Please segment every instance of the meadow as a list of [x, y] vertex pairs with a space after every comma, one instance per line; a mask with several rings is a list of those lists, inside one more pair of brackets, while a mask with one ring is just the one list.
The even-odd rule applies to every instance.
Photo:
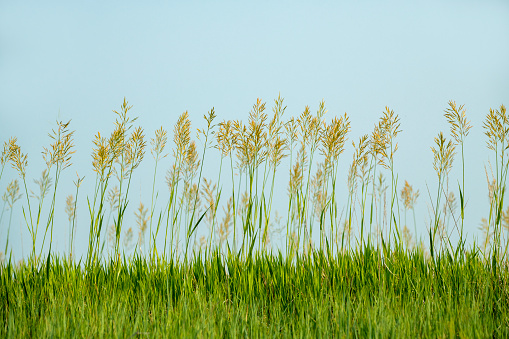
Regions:
[[[443, 114], [450, 132], [437, 134], [432, 147], [436, 192], [430, 195], [430, 221], [422, 238], [418, 234], [414, 207], [421, 193], [406, 182], [401, 182], [394, 164], [401, 125], [399, 116], [387, 106], [372, 132], [353, 141], [353, 159], [344, 159], [343, 153], [349, 142], [350, 122], [347, 113], [327, 119], [325, 103], [321, 101], [315, 114], [307, 106], [299, 116], [285, 120], [285, 102], [279, 95], [270, 112], [259, 98], [253, 106], [246, 123], [239, 120], [218, 121], [213, 108], [204, 116], [205, 126], [194, 134], [188, 112], [181, 113], [173, 129], [173, 146], [169, 145], [168, 132], [162, 127], [148, 140], [125, 98], [121, 105], [111, 132], [98, 132], [93, 139], [92, 162], [95, 179], [78, 177], [74, 182], [75, 193], [66, 198], [68, 253], [60, 255], [53, 248], [55, 229], [64, 229], [55, 223], [55, 204], [62, 172], [71, 167], [75, 148], [71, 123], [59, 121], [49, 135], [52, 143], [42, 151], [46, 167], [35, 183], [40, 192], [34, 194], [27, 185], [28, 156], [21, 149], [15, 136], [4, 142], [1, 158], [0, 183], [6, 166], [10, 166], [20, 176], [7, 185], [0, 224], [8, 230], [0, 268], [0, 336], [5, 337], [221, 337], [504, 337], [509, 335], [508, 256], [509, 209], [503, 209], [509, 163], [509, 117], [504, 106], [489, 110], [483, 125], [487, 146], [494, 160], [486, 168], [490, 208], [482, 222], [483, 242], [469, 241], [465, 234], [465, 211], [467, 207], [464, 142], [472, 128], [463, 105], [450, 101]], [[153, 161], [153, 178], [145, 178], [151, 190], [150, 204], [140, 204], [135, 213], [137, 229], [125, 226], [133, 178], [142, 161]], [[20, 262], [13, 262], [9, 242], [13, 206], [21, 203], [24, 224], [30, 235], [30, 254]], [[86, 254], [75, 250], [77, 217], [88, 230]], [[205, 178], [205, 158], [212, 151], [218, 167], [217, 181]], [[164, 193], [156, 181], [163, 159], [167, 164], [170, 157], [172, 165], [166, 173]], [[273, 210], [275, 194], [286, 190], [285, 214]], [[449, 175], [455, 160], [461, 167], [461, 177], [450, 180]], [[341, 163], [349, 162], [346, 178], [337, 175]], [[86, 200], [87, 211], [77, 211], [79, 198]], [[79, 195], [84, 183], [90, 186], [92, 194]], [[286, 186], [281, 185], [278, 171], [286, 173]], [[275, 241], [275, 234], [281, 234], [282, 241]]]

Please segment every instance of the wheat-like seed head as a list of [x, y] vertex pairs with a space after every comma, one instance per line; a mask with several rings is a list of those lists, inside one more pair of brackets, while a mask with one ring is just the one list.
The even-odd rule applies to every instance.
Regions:
[[298, 135], [298, 127], [299, 125], [297, 120], [293, 117], [287, 121], [284, 125], [289, 146], [293, 148], [294, 143], [297, 141]]
[[[155, 159], [159, 159], [165, 148], [167, 141], [167, 131], [163, 129], [162, 125], [160, 128], [155, 131], [155, 138], [151, 138], [151, 153], [154, 158]], [[161, 157], [164, 158], [168, 155], [166, 154]]]
[[403, 189], [401, 191], [401, 200], [403, 201], [405, 208], [410, 210], [413, 209], [417, 199], [419, 196], [419, 191], [420, 190], [414, 191], [412, 186], [405, 180], [405, 184]]
[[142, 128], [138, 126], [133, 132], [128, 142], [126, 143], [125, 148], [126, 154], [125, 159], [125, 163], [127, 168], [126, 175], [131, 173], [133, 170], [137, 168], [143, 159], [145, 152], [146, 142], [144, 139], [144, 132]]
[[27, 154], [22, 153], [20, 148], [17, 144], [17, 139], [18, 138], [14, 137], [9, 140], [9, 159], [13, 168], [18, 171], [18, 173], [24, 180], [26, 172], [26, 168], [28, 164], [27, 158]]
[[16, 145], [17, 139], [16, 137], [12, 137], [8, 140], [10, 141], [5, 141], [4, 144], [3, 149], [0, 155], [0, 165], [3, 167], [10, 158], [11, 156], [11, 151], [13, 150], [13, 146]]
[[297, 192], [299, 187], [302, 185], [303, 179], [303, 168], [300, 161], [297, 161], [293, 167], [293, 168], [290, 173], [290, 178], [289, 183], [288, 192], [291, 197], [295, 196]]
[[178, 179], [177, 179], [180, 175], [180, 173], [176, 163], [173, 163], [172, 167], [169, 169], [167, 171], [165, 178], [166, 183], [170, 192], [172, 192], [175, 184], [176, 184]]
[[[212, 123], [216, 117], [215, 111], [213, 107], [208, 113], [209, 114], [203, 116], [205, 120], [207, 123], [207, 128], [203, 130], [199, 129], [197, 129], [197, 139], [201, 141], [201, 137], [203, 137], [203, 140], [204, 146], [206, 149], [209, 145], [208, 138], [209, 134], [213, 134], [216, 132], [212, 129], [214, 129], [216, 125]], [[217, 145], [212, 146], [216, 148], [217, 148]]]
[[339, 118], [335, 117], [329, 125], [325, 124], [322, 130], [321, 135], [321, 139], [322, 145], [320, 149], [322, 154], [325, 158], [325, 164], [327, 168], [331, 162], [336, 162], [339, 156], [344, 150], [344, 146], [346, 141], [347, 135], [350, 129], [350, 122], [348, 117], [346, 113]]
[[398, 143], [394, 143], [394, 140], [401, 131], [400, 128], [400, 119], [393, 111], [386, 107], [382, 117], [372, 136], [373, 139], [372, 144], [372, 152], [376, 154], [381, 154], [382, 156], [379, 161], [381, 165], [388, 169], [389, 169], [393, 160], [394, 153], [398, 150]]
[[320, 215], [326, 204], [327, 198], [327, 192], [325, 188], [326, 172], [326, 167], [325, 163], [319, 163], [315, 174], [311, 180], [311, 190], [313, 198], [314, 208], [314, 212], [318, 219], [320, 218]]
[[144, 207], [143, 203], [141, 201], [138, 208], [135, 212], [136, 223], [138, 227], [138, 245], [140, 246], [144, 244], [145, 234], [150, 216], [147, 216], [148, 209]]
[[269, 159], [271, 167], [275, 169], [279, 165], [281, 161], [284, 157], [289, 156], [284, 152], [288, 148], [287, 139], [281, 136], [282, 130], [284, 126], [281, 121], [281, 118], [284, 113], [286, 109], [286, 106], [283, 106], [284, 99], [279, 95], [275, 102], [273, 109], [274, 114], [268, 126], [268, 135], [267, 146], [268, 150], [267, 152]]
[[[201, 206], [201, 200], [199, 195], [197, 195], [198, 190], [198, 186], [196, 183], [191, 185], [190, 183], [185, 182], [184, 187], [182, 199], [186, 202], [186, 207], [188, 212], [193, 212], [193, 208], [198, 214]], [[196, 198], [196, 204], [195, 206], [194, 202]]]
[[128, 105], [128, 102], [124, 96], [123, 104], [122, 102], [120, 112], [113, 110], [114, 113], [117, 114], [118, 118], [116, 120], [115, 125], [118, 126], [124, 126], [125, 129], [126, 127], [126, 132], [129, 128], [129, 125], [132, 125], [137, 119], [137, 117], [132, 118], [128, 117], [128, 111], [133, 107], [132, 105]]
[[247, 150], [248, 165], [252, 168], [254, 168], [261, 164], [265, 159], [267, 155], [267, 151], [264, 149], [267, 143], [267, 135], [266, 126], [267, 115], [265, 112], [265, 103], [262, 103], [261, 99], [257, 97], [257, 100], [249, 114], [247, 129], [247, 135], [242, 136], [242, 140], [246, 145], [244, 146]]
[[190, 122], [188, 111], [185, 111], [180, 115], [174, 128], [174, 142], [176, 146], [176, 150], [174, 152], [174, 157], [177, 159], [182, 159], [185, 155], [186, 151], [188, 150], [189, 144], [191, 140], [190, 134], [191, 126], [191, 120]]
[[68, 127], [71, 121], [64, 123], [60, 121], [57, 121], [57, 130], [53, 129], [51, 133], [47, 135], [54, 141], [50, 146], [50, 148], [44, 148], [43, 157], [49, 169], [52, 165], [56, 165], [63, 169], [68, 168], [71, 164], [71, 155], [76, 152], [73, 149], [74, 146], [72, 137], [75, 131], [69, 131]]
[[300, 134], [302, 137], [301, 142], [303, 146], [302, 147], [304, 148], [310, 136], [311, 130], [312, 117], [309, 106], [305, 106], [305, 109], [297, 119], [297, 122], [300, 128]]
[[215, 193], [217, 186], [216, 184], [213, 184], [212, 180], [208, 180], [204, 177], [204, 184], [202, 188], [201, 194], [206, 204], [205, 207], [210, 208], [210, 212], [208, 212], [206, 216], [209, 226], [212, 226], [214, 217], [214, 213], [211, 211], [214, 211], [216, 207], [216, 200]]
[[75, 203], [74, 196], [72, 195], [68, 195], [66, 198], [66, 204], [65, 211], [68, 217], [68, 221], [71, 222], [73, 218], [75, 211]]
[[409, 250], [413, 248], [414, 247], [414, 243], [412, 237], [412, 235], [410, 231], [407, 227], [406, 224], [403, 228], [402, 234], [403, 242], [404, 243], [407, 250]]
[[268, 125], [268, 130], [269, 138], [271, 138], [279, 134], [279, 132], [282, 127], [281, 119], [287, 107], [283, 106], [284, 98], [282, 98], [280, 94], [279, 94], [277, 99], [274, 100], [274, 104], [273, 111], [274, 114]]
[[132, 247], [133, 235], [133, 231], [131, 227], [129, 227], [129, 229], [125, 232], [124, 236], [123, 243], [125, 250], [129, 251]]
[[455, 214], [457, 207], [457, 201], [456, 197], [453, 192], [449, 192], [449, 193], [447, 196], [446, 202], [444, 203], [443, 210], [444, 215], [446, 215], [450, 212], [453, 216]]
[[485, 134], [488, 138], [487, 145], [488, 148], [497, 152], [499, 144], [505, 143], [506, 146], [509, 142], [509, 117], [507, 114], [505, 106], [501, 105], [499, 110], [494, 110], [490, 108], [490, 110], [487, 116], [483, 125], [485, 130]]
[[41, 201], [45, 198], [47, 194], [48, 194], [52, 184], [52, 180], [50, 176], [50, 172], [46, 169], [42, 171], [41, 178], [39, 179], [35, 179], [34, 182], [38, 185], [39, 189], [39, 195], [35, 194], [32, 190], [31, 192], [32, 196], [33, 197]]
[[10, 209], [14, 208], [13, 207], [14, 203], [22, 197], [22, 193], [20, 191], [19, 183], [17, 179], [11, 181], [8, 185], [6, 189], [6, 191], [2, 197], [2, 200], [8, 204]]
[[466, 117], [466, 110], [464, 109], [464, 105], [457, 106], [455, 101], [448, 101], [449, 108], [446, 109], [446, 110], [444, 115], [451, 126], [451, 132], [457, 144], [462, 143], [464, 139], [469, 133], [472, 126]]
[[236, 141], [236, 134], [233, 129], [233, 122], [230, 120], [224, 121], [219, 124], [219, 130], [216, 135], [216, 139], [217, 143], [216, 148], [221, 152], [221, 156], [224, 157], [231, 154], [231, 153], [235, 147]]
[[433, 166], [439, 178], [442, 178], [442, 175], [448, 173], [452, 167], [452, 165], [455, 153], [455, 147], [454, 143], [449, 139], [448, 143], [441, 131], [438, 136], [439, 137], [435, 137], [435, 142], [438, 148], [432, 147], [431, 148], [434, 155], [434, 159]]
[[196, 149], [196, 145], [194, 141], [191, 141], [184, 155], [184, 169], [183, 171], [186, 178], [186, 180], [190, 180], [190, 178], [194, 177], [199, 168], [200, 162], [200, 160], [198, 160], [198, 153]]
[[111, 166], [113, 160], [111, 156], [112, 155], [110, 151], [110, 145], [105, 138], [101, 137], [101, 134], [98, 132], [93, 141], [95, 147], [93, 148], [92, 157], [93, 160], [92, 163], [94, 170], [97, 174], [101, 176], [101, 179], [105, 179], [103, 174], [110, 174], [105, 172], [107, 167]]
[[227, 239], [230, 233], [230, 229], [232, 222], [233, 215], [232, 214], [232, 207], [233, 201], [231, 196], [227, 203], [226, 208], [224, 206], [223, 209], [224, 215], [222, 220], [219, 226], [218, 234], [220, 246], [221, 246], [223, 242]]
[[110, 209], [112, 210], [116, 210], [118, 208], [120, 199], [120, 192], [118, 188], [119, 187], [115, 185], [109, 190], [107, 195], [106, 200], [110, 205]]

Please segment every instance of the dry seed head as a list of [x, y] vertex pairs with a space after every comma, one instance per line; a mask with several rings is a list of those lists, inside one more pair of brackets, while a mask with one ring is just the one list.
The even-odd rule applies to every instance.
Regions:
[[128, 105], [128, 103], [125, 97], [124, 96], [123, 104], [122, 102], [120, 112], [113, 110], [114, 113], [117, 114], [118, 118], [116, 120], [115, 124], [117, 127], [121, 126], [123, 127], [119, 129], [123, 129], [125, 131], [129, 130], [129, 126], [137, 120], [137, 117], [133, 118], [128, 117], [128, 111], [133, 107], [132, 105]]
[[304, 148], [307, 143], [308, 137], [309, 139], [310, 134], [312, 119], [312, 115], [311, 115], [309, 106], [305, 106], [304, 110], [299, 117], [298, 116], [297, 122], [300, 128], [302, 138], [301, 142]]
[[10, 158], [11, 154], [12, 147], [16, 144], [17, 138], [15, 137], [11, 137], [9, 140], [9, 141], [4, 142], [3, 150], [2, 151], [0, 157], [0, 165], [3, 167]]
[[451, 126], [451, 133], [457, 144], [463, 143], [464, 138], [468, 135], [469, 131], [472, 127], [466, 117], [466, 112], [463, 104], [457, 107], [456, 102], [452, 100], [448, 102], [449, 108], [447, 108], [444, 115]]
[[504, 143], [504, 141], [507, 146], [509, 140], [507, 140], [509, 136], [509, 118], [507, 114], [505, 106], [501, 105], [499, 110], [494, 110], [490, 108], [490, 110], [487, 116], [483, 125], [485, 130], [485, 135], [488, 137], [487, 146], [490, 150], [497, 151], [498, 143]]
[[264, 161], [268, 153], [264, 149], [267, 143], [267, 138], [266, 125], [267, 115], [265, 112], [265, 104], [258, 97], [256, 104], [254, 104], [252, 109], [249, 114], [247, 129], [247, 135], [243, 135], [242, 139], [247, 150], [247, 165], [253, 168], [256, 167]]
[[195, 175], [198, 169], [200, 164], [200, 160], [198, 160], [198, 153], [196, 149], [196, 145], [194, 141], [191, 141], [184, 155], [184, 175], [189, 179]]
[[219, 243], [222, 244], [228, 237], [230, 233], [230, 227], [232, 223], [232, 207], [233, 201], [231, 196], [227, 203], [226, 208], [226, 210], [224, 206], [223, 208], [224, 216], [220, 224], [218, 233], [219, 239]]
[[148, 209], [144, 207], [143, 203], [140, 202], [138, 209], [135, 211], [136, 223], [138, 227], [139, 232], [138, 235], [138, 243], [140, 246], [144, 244], [145, 234], [150, 216], [147, 216]]
[[72, 195], [68, 195], [66, 198], [66, 204], [65, 211], [68, 217], [68, 221], [71, 222], [73, 218], [75, 211], [75, 203], [74, 196]]
[[103, 176], [105, 173], [105, 171], [112, 163], [110, 148], [105, 138], [101, 137], [101, 134], [98, 132], [93, 141], [95, 147], [93, 148], [92, 157], [93, 160], [92, 163], [94, 170], [104, 180]]
[[72, 137], [75, 131], [69, 131], [68, 128], [70, 121], [66, 123], [60, 122], [62, 121], [57, 121], [58, 128], [47, 135], [55, 141], [50, 145], [50, 149], [44, 148], [43, 157], [49, 169], [52, 165], [56, 165], [64, 169], [71, 165], [70, 159], [72, 154], [76, 152], [73, 149], [74, 146]]
[[204, 200], [205, 200], [206, 206], [204, 207], [210, 208], [210, 210], [207, 214], [206, 217], [208, 222], [211, 227], [213, 223], [214, 214], [213, 212], [216, 208], [216, 198], [214, 192], [216, 191], [217, 185], [212, 183], [212, 180], [208, 180], [204, 177], [204, 184], [202, 188], [201, 194]]
[[109, 190], [107, 195], [106, 200], [110, 205], [110, 209], [112, 210], [116, 210], [118, 208], [120, 199], [120, 193], [118, 188], [119, 187], [115, 185]]
[[19, 184], [17, 179], [11, 181], [8, 185], [6, 189], [6, 191], [2, 197], [2, 200], [8, 204], [9, 205], [9, 209], [12, 209], [14, 203], [22, 197], [22, 193], [20, 191]]
[[127, 251], [131, 250], [132, 246], [133, 236], [133, 231], [131, 227], [125, 232], [123, 242], [124, 247]]
[[224, 156], [230, 155], [233, 150], [235, 146], [236, 140], [236, 135], [233, 129], [233, 124], [231, 120], [227, 120], [229, 121], [224, 121], [219, 124], [219, 130], [216, 136], [217, 145], [216, 148], [221, 152], [221, 156], [226, 157]]
[[[155, 131], [155, 138], [151, 139], [151, 153], [154, 158], [155, 159], [159, 159], [159, 157], [163, 152], [165, 148], [167, 141], [167, 131], [163, 129], [162, 125], [160, 128]], [[166, 154], [161, 157], [164, 158], [168, 155]]]
[[456, 211], [457, 207], [457, 201], [455, 196], [453, 192], [449, 192], [449, 193], [447, 196], [446, 202], [444, 204], [443, 209], [444, 215], [447, 215], [449, 212], [454, 215]]
[[191, 140], [190, 136], [191, 124], [190, 118], [187, 110], [180, 115], [174, 128], [174, 142], [176, 146], [176, 150], [174, 152], [174, 158], [181, 159], [185, 154], [188, 149], [189, 144]]
[[35, 179], [34, 182], [35, 183], [39, 186], [39, 195], [37, 195], [32, 191], [31, 190], [32, 197], [33, 197], [39, 200], [43, 200], [49, 192], [50, 189], [52, 184], [52, 180], [49, 175], [50, 175], [50, 172], [46, 169], [42, 171], [41, 178], [39, 179]]
[[[194, 208], [197, 214], [198, 213], [199, 213], [201, 202], [199, 195], [197, 195], [198, 190], [198, 186], [196, 183], [191, 186], [189, 183], [184, 183], [184, 190], [182, 200], [183, 198], [186, 203], [188, 212], [192, 212]], [[194, 199], [196, 199], [196, 207], [194, 204]]]
[[452, 165], [455, 153], [455, 147], [452, 141], [450, 140], [447, 142], [441, 131], [438, 136], [439, 137], [435, 137], [435, 142], [438, 148], [432, 147], [431, 148], [434, 155], [434, 159], [433, 166], [439, 178], [442, 178], [442, 174], [448, 174], [448, 173], [452, 167]]
[[404, 243], [407, 250], [411, 249], [414, 247], [414, 243], [412, 237], [412, 235], [410, 231], [407, 227], [406, 224], [403, 228], [402, 236], [403, 240], [403, 244]]
[[144, 140], [144, 133], [142, 128], [138, 126], [132, 134], [127, 144], [125, 149], [126, 153], [126, 157], [125, 161], [129, 170], [127, 172], [129, 173], [138, 167], [143, 159], [145, 152], [146, 143]]
[[291, 197], [296, 195], [297, 192], [303, 181], [303, 169], [301, 164], [298, 160], [293, 167], [293, 168], [290, 173], [290, 178], [289, 183], [288, 192]]
[[171, 168], [167, 171], [166, 175], [165, 180], [168, 186], [170, 192], [172, 192], [174, 187], [177, 182], [179, 175], [180, 172], [179, 171], [176, 163], [174, 163]]
[[272, 139], [270, 149], [269, 156], [269, 160], [271, 164], [272, 167], [275, 168], [280, 164], [282, 159], [288, 156], [289, 155], [284, 152], [287, 148], [286, 140], [281, 138], [282, 137], [278, 136], [274, 139]]
[[375, 132], [373, 134], [373, 151], [377, 154], [381, 154], [380, 164], [386, 168], [389, 169], [393, 159], [394, 154], [398, 148], [398, 144], [393, 142], [400, 131], [400, 119], [393, 111], [386, 107], [382, 117], [379, 122], [378, 128], [375, 128]]
[[419, 196], [419, 190], [418, 190], [414, 192], [413, 188], [405, 179], [405, 183], [404, 187], [401, 191], [401, 200], [403, 201], [405, 208], [410, 210], [413, 209], [417, 199]]
[[[209, 114], [203, 116], [205, 120], [207, 123], [207, 129], [205, 130], [197, 129], [197, 137], [201, 142], [201, 137], [202, 135], [204, 139], [203, 143], [207, 142], [209, 131], [212, 136], [215, 132], [210, 130], [217, 126], [213, 124], [213, 121], [216, 117], [214, 108], [213, 108], [207, 113]], [[204, 143], [204, 147], [208, 147], [208, 145]]]
[[350, 129], [350, 122], [346, 113], [339, 118], [335, 117], [329, 125], [325, 124], [322, 130], [321, 135], [321, 143], [322, 141], [321, 154], [326, 158], [325, 163], [336, 162], [340, 154], [344, 151], [344, 147], [346, 140], [347, 134]]
[[294, 147], [293, 146], [298, 137], [298, 121], [296, 120], [292, 117], [284, 126], [286, 131], [287, 139], [289, 141], [290, 147]]
[[21, 153], [21, 149], [17, 144], [17, 139], [12, 137], [9, 141], [9, 159], [13, 168], [18, 171], [18, 174], [24, 179], [25, 177], [27, 164], [28, 164], [27, 158], [27, 154]]
[[282, 126], [281, 119], [286, 109], [286, 106], [283, 106], [284, 97], [283, 99], [280, 94], [279, 94], [277, 99], [274, 100], [274, 104], [273, 111], [274, 114], [268, 125], [269, 135], [269, 139], [270, 139], [279, 134], [280, 130]]

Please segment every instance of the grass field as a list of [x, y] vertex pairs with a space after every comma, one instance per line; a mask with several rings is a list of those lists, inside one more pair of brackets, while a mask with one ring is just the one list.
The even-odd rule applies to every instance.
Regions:
[[[70, 122], [59, 122], [50, 135], [52, 142], [42, 153], [47, 166], [35, 182], [40, 193], [29, 194], [26, 175], [28, 160], [14, 137], [5, 142], [1, 158], [0, 182], [7, 163], [20, 175], [7, 185], [2, 212], [11, 211], [5, 223], [9, 235], [14, 204], [21, 200], [24, 221], [30, 236], [30, 255], [18, 264], [11, 261], [8, 235], [0, 268], [0, 336], [5, 337], [377, 337], [509, 337], [508, 243], [509, 211], [503, 208], [509, 161], [509, 117], [504, 106], [489, 112], [483, 125], [494, 160], [488, 180], [490, 208], [483, 223], [483, 243], [468, 244], [464, 234], [465, 188], [464, 141], [471, 128], [464, 107], [451, 101], [444, 115], [450, 128], [450, 139], [439, 133], [432, 148], [437, 190], [430, 204], [431, 223], [426, 227], [426, 239], [418, 238], [414, 212], [414, 235], [406, 221], [420, 194], [408, 183], [400, 184], [394, 164], [401, 124], [398, 115], [387, 107], [372, 133], [353, 142], [354, 152], [344, 188], [337, 174], [351, 126], [347, 114], [326, 121], [323, 101], [314, 115], [307, 106], [301, 116], [283, 121], [285, 108], [282, 97], [276, 98], [270, 117], [261, 99], [254, 104], [246, 124], [241, 121], [216, 122], [214, 108], [205, 115], [206, 128], [196, 131], [201, 147], [194, 142], [188, 112], [182, 113], [174, 128], [173, 163], [166, 175], [167, 192], [160, 192], [156, 180], [161, 161], [169, 155], [167, 130], [157, 129], [149, 147], [143, 130], [129, 114], [131, 106], [124, 100], [109, 138], [97, 132], [91, 156], [96, 181], [87, 179], [93, 193], [81, 197], [82, 177], [75, 180], [75, 193], [67, 198], [69, 253], [58, 256], [53, 248], [55, 221], [56, 196], [62, 172], [72, 165], [74, 142]], [[151, 204], [140, 204], [135, 213], [137, 231], [124, 226], [133, 176], [149, 148], [152, 156]], [[272, 209], [278, 168], [289, 160], [286, 214], [278, 217]], [[89, 229], [87, 253], [81, 255], [75, 252], [76, 215]], [[216, 152], [219, 168], [216, 182], [204, 176], [205, 153]], [[449, 174], [456, 156], [463, 169], [455, 190], [449, 191]], [[283, 242], [275, 246], [269, 242], [275, 222], [282, 227]], [[87, 211], [76, 212], [79, 198], [87, 201]], [[346, 205], [340, 206], [339, 192], [347, 192]]]

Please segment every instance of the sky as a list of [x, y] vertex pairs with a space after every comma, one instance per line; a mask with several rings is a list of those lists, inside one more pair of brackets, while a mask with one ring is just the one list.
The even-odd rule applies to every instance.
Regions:
[[[71, 120], [70, 128], [75, 130], [76, 152], [73, 156], [73, 166], [63, 172], [56, 202], [55, 248], [62, 253], [67, 250], [68, 224], [64, 210], [66, 196], [73, 193], [76, 173], [85, 178], [78, 214], [77, 249], [83, 254], [86, 250], [88, 234], [86, 198], [95, 179], [91, 164], [92, 140], [97, 131], [107, 135], [112, 131], [115, 116], [111, 111], [119, 109], [124, 97], [133, 105], [132, 111], [150, 139], [160, 126], [168, 130], [172, 140], [174, 123], [184, 110], [189, 112], [194, 128], [204, 126], [203, 117], [213, 106], [220, 122], [225, 119], [247, 119], [252, 106], [259, 97], [271, 108], [279, 93], [285, 100], [287, 118], [299, 115], [307, 104], [314, 113], [323, 99], [328, 110], [327, 120], [347, 112], [352, 128], [338, 174], [344, 191], [353, 148], [350, 142], [371, 131], [387, 105], [402, 119], [395, 164], [400, 187], [406, 180], [421, 192], [416, 209], [420, 236], [424, 236], [429, 218], [428, 208], [437, 185], [431, 148], [434, 139], [441, 130], [449, 136], [449, 128], [443, 115], [449, 99], [464, 105], [473, 128], [466, 140], [466, 230], [471, 241], [480, 236], [479, 223], [489, 212], [485, 165], [494, 160], [487, 148], [482, 124], [488, 110], [509, 102], [509, 1], [483, 1], [280, 1], [236, 2], [232, 1], [142, 2], [120, 1], [59, 2], [2, 1], [0, 5], [0, 143], [16, 135], [23, 152], [28, 154], [27, 184], [30, 190], [37, 190], [32, 179], [38, 178], [45, 166], [40, 151], [51, 142], [48, 134], [59, 120]], [[135, 175], [126, 227], [134, 222], [134, 210], [141, 201], [149, 205], [153, 163], [148, 151], [146, 159]], [[27, 202], [24, 196], [14, 207], [9, 242], [16, 259], [29, 253], [30, 239], [21, 208]], [[164, 173], [172, 164], [169, 157], [162, 164], [157, 181], [161, 196], [165, 192]], [[0, 194], [18, 174], [7, 166], [0, 182]], [[8, 210], [2, 218], [0, 230], [0, 252], [7, 240]], [[460, 177], [461, 168], [457, 158], [451, 174], [452, 187]], [[287, 184], [278, 189], [283, 200]], [[216, 164], [211, 155], [207, 163]]]

